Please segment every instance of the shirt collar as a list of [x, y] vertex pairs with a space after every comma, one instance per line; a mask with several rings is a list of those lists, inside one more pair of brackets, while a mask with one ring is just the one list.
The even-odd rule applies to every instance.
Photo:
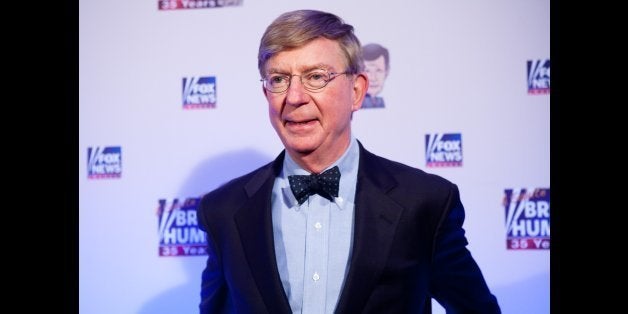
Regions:
[[[350, 145], [340, 158], [322, 171], [322, 172], [338, 165], [341, 175], [339, 189], [339, 196], [333, 199], [340, 209], [344, 209], [349, 204], [353, 205], [355, 193], [355, 184], [357, 176], [357, 170], [359, 154], [359, 147], [357, 143], [357, 139], [352, 135], [350, 141]], [[286, 153], [283, 164], [283, 168], [280, 176], [282, 183], [281, 189], [287, 205], [291, 208], [299, 209], [299, 204], [292, 192], [288, 182], [288, 175], [308, 175], [312, 173], [302, 168], [292, 159], [290, 155]]]

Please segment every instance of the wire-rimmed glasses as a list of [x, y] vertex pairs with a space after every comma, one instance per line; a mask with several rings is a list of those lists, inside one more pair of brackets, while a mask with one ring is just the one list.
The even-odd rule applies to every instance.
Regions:
[[293, 74], [272, 73], [261, 79], [263, 83], [264, 88], [270, 92], [275, 93], [283, 93], [290, 87], [293, 76], [298, 76], [304, 88], [309, 91], [315, 91], [323, 88], [331, 81], [338, 76], [343, 74], [347, 74], [347, 72], [338, 73], [332, 72], [322, 69], [315, 69], [299, 75]]

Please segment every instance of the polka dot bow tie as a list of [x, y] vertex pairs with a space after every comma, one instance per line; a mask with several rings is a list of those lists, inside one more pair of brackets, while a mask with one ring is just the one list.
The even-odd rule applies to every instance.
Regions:
[[306, 201], [310, 195], [318, 194], [326, 198], [331, 201], [333, 198], [338, 196], [340, 173], [338, 166], [336, 166], [320, 174], [302, 175], [294, 175], [288, 176], [288, 178], [292, 192], [300, 205]]

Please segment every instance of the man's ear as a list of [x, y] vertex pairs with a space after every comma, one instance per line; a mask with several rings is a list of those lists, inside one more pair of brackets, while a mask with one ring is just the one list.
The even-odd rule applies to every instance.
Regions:
[[352, 110], [355, 111], [359, 110], [361, 107], [367, 91], [368, 90], [369, 82], [368, 76], [363, 72], [356, 74], [353, 84], [353, 98]]

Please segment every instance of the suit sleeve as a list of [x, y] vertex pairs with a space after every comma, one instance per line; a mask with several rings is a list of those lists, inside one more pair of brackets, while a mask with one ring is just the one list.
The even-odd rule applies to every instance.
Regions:
[[457, 187], [453, 185], [445, 204], [445, 208], [438, 227], [436, 233], [432, 266], [432, 275], [430, 279], [430, 288], [432, 296], [450, 313], [502, 313], [495, 297], [491, 294], [479, 267], [466, 247], [468, 243], [462, 226], [464, 221], [465, 215]]
[[205, 268], [202, 273], [201, 288], [201, 302], [199, 306], [200, 314], [219, 313], [227, 313], [229, 306], [229, 297], [218, 250], [213, 238], [205, 217], [203, 214], [203, 202], [198, 209], [198, 213], [197, 217], [201, 217], [199, 227], [207, 233], [207, 260]]

